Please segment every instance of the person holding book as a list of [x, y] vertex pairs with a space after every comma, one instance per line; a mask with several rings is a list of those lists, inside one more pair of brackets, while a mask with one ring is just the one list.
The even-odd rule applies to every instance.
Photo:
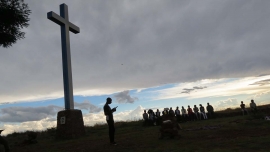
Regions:
[[109, 104], [113, 103], [112, 102], [112, 100], [109, 96], [106, 101], [106, 103], [103, 108], [105, 116], [106, 116], [106, 120], [109, 127], [109, 135], [110, 143], [113, 145], [117, 145], [114, 139], [115, 132], [114, 121], [113, 116], [113, 112], [115, 112], [117, 107], [116, 107], [112, 109], [110, 108]]

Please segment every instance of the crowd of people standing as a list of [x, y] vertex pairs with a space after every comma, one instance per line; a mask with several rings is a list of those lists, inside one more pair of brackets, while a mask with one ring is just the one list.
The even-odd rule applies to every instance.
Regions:
[[[158, 108], [155, 113], [152, 109], [147, 110], [149, 111], [144, 110], [143, 117], [144, 121], [145, 119], [145, 124], [149, 124], [158, 125], [161, 123], [162, 117], [162, 116], [171, 115], [175, 116], [176, 117], [178, 122], [182, 122], [200, 120], [205, 120], [209, 118], [213, 118], [214, 116], [214, 110], [213, 106], [208, 103], [207, 104], [206, 109], [200, 104], [198, 108], [195, 104], [193, 108], [191, 108], [188, 104], [188, 108], [186, 110], [182, 105], [182, 108], [180, 110], [178, 106], [174, 111], [171, 106], [169, 110], [169, 108], [164, 108], [164, 109], [161, 113]], [[206, 112], [207, 110], [207, 114]]]

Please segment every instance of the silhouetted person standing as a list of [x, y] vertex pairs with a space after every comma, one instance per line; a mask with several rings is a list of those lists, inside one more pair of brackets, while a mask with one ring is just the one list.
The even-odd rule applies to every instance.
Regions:
[[[205, 112], [205, 108], [201, 105], [203, 104], [200, 104], [200, 109], [201, 115], [199, 116], [204, 118], [202, 119], [206, 120], [207, 118], [207, 116]], [[200, 119], [201, 119], [202, 118], [200, 118]]]
[[252, 98], [250, 105], [251, 111], [254, 113], [252, 114], [256, 114], [257, 110], [257, 107], [253, 99]]
[[170, 107], [169, 114], [171, 115], [175, 115], [174, 110], [173, 111], [172, 107]]
[[160, 114], [159, 109], [157, 109], [155, 116], [156, 114], [156, 124], [159, 125], [161, 124], [161, 112]]
[[191, 121], [195, 120], [194, 119], [194, 114], [192, 110], [188, 104], [188, 109], [187, 110], [190, 122]]
[[106, 101], [106, 103], [103, 108], [104, 112], [104, 113], [106, 116], [106, 120], [109, 127], [109, 133], [110, 143], [113, 145], [117, 145], [115, 141], [114, 140], [115, 129], [114, 125], [113, 112], [114, 112], [116, 111], [116, 107], [112, 109], [110, 108], [109, 104], [113, 103], [112, 102], [112, 99], [108, 97]]
[[193, 109], [196, 120], [199, 120], [200, 119], [199, 114], [199, 110], [197, 106], [195, 104]]
[[181, 121], [181, 117], [179, 107], [176, 107], [175, 114], [177, 118], [177, 121], [180, 122]]
[[246, 110], [245, 105], [242, 100], [240, 105], [243, 116], [246, 114], [244, 113], [248, 114], [247, 110]]
[[184, 109], [183, 105], [181, 111], [182, 112], [182, 116], [184, 121], [187, 121], [188, 117], [186, 110], [187, 109]]
[[213, 118], [214, 116], [214, 108], [208, 103], [207, 102], [207, 107], [206, 107], [208, 114], [208, 116], [209, 118]]

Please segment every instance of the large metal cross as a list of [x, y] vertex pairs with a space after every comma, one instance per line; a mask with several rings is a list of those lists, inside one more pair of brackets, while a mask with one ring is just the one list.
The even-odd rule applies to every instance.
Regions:
[[53, 12], [52, 11], [47, 13], [47, 18], [61, 26], [61, 33], [62, 51], [62, 55], [63, 75], [64, 90], [65, 104], [65, 109], [74, 109], [73, 93], [72, 76], [71, 62], [70, 45], [69, 31], [70, 31], [76, 34], [80, 32], [80, 31], [79, 27], [78, 27], [70, 22], [69, 23], [68, 10], [68, 6], [65, 4], [61, 4], [60, 7], [60, 16]]

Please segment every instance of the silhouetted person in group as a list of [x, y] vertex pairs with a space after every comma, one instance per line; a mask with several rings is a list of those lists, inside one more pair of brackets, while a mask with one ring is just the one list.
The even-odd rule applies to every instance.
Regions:
[[200, 114], [201, 112], [200, 118], [200, 120], [202, 116], [205, 121], [207, 118], [207, 116], [205, 112], [205, 108], [201, 105], [203, 104], [200, 104]]
[[144, 121], [144, 125], [148, 125], [148, 122], [149, 118], [147, 112], [146, 114], [146, 110], [144, 110], [143, 117]]
[[178, 108], [180, 107], [176, 107], [175, 114], [177, 118], [177, 121], [180, 122], [181, 120], [180, 110]]
[[206, 107], [208, 114], [209, 119], [210, 118], [214, 118], [214, 108], [208, 103], [207, 102], [207, 107]]
[[188, 109], [187, 110], [189, 118], [190, 121], [194, 120], [194, 115], [192, 110], [188, 104]]
[[159, 125], [161, 124], [161, 112], [160, 114], [159, 110], [158, 108], [155, 114], [156, 116], [156, 124]]
[[157, 118], [161, 116], [159, 110], [159, 108], [158, 110], [157, 108], [156, 115]]
[[115, 141], [114, 140], [115, 129], [114, 125], [113, 112], [115, 112], [117, 107], [116, 107], [112, 109], [110, 108], [109, 104], [113, 103], [112, 102], [112, 99], [108, 97], [106, 101], [106, 103], [103, 108], [105, 116], [106, 116], [106, 120], [109, 127], [109, 135], [110, 143], [113, 145], [117, 145]]
[[197, 106], [195, 104], [193, 109], [196, 120], [199, 120], [200, 119], [199, 114], [199, 110]]
[[174, 110], [173, 112], [172, 107], [170, 107], [169, 114], [171, 115], [175, 115]]
[[166, 115], [169, 114], [168, 108], [164, 108], [164, 112], [163, 110], [162, 115]]
[[5, 152], [9, 152], [10, 151], [8, 143], [1, 135], [1, 132], [4, 130], [0, 130], [0, 144], [4, 146]]
[[250, 105], [251, 110], [253, 114], [256, 114], [257, 112], [257, 108], [256, 104], [252, 98]]
[[154, 125], [155, 125], [155, 115], [152, 109], [149, 109], [147, 113], [148, 113], [148, 118], [149, 124]]
[[248, 114], [248, 113], [245, 107], [245, 103], [244, 105], [242, 100], [240, 105], [243, 116], [246, 114], [244, 113]]
[[186, 110], [186, 108], [185, 110], [183, 106], [182, 105], [181, 114], [182, 112], [182, 117], [184, 121], [187, 121], [188, 117]]
[[164, 111], [161, 113], [163, 113], [162, 117], [162, 121], [167, 120], [169, 117], [169, 108], [164, 108]]

